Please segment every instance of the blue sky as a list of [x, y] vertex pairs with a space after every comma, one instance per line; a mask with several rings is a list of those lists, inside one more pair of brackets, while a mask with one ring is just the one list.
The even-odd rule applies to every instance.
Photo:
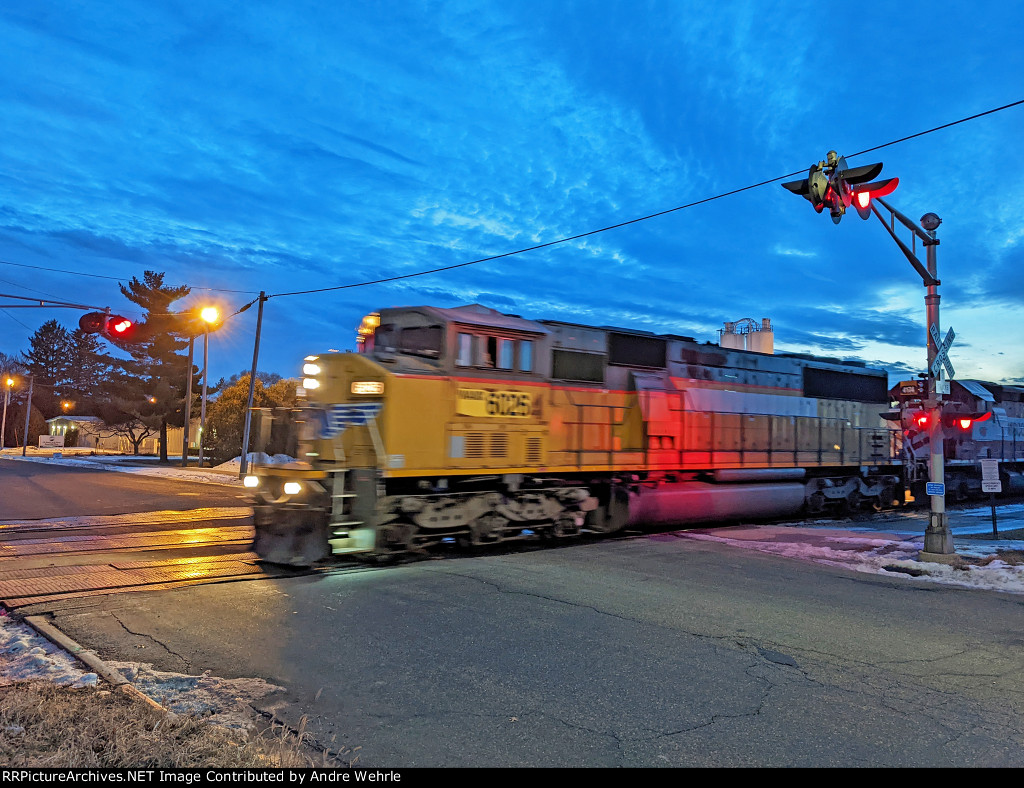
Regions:
[[[262, 290], [271, 295], [364, 282], [497, 255], [651, 214], [807, 168], [832, 149], [847, 155], [1024, 98], [1024, 3], [603, 2], [303, 2], [294, 0], [93, 2], [8, 0], [0, 9], [0, 292], [106, 306], [138, 318], [116, 285], [151, 268], [195, 289], [181, 307], [216, 298], [233, 312]], [[865, 223], [852, 212], [838, 226], [775, 183], [569, 243], [428, 276], [309, 295], [273, 297], [266, 303], [260, 369], [296, 376], [305, 354], [352, 347], [361, 316], [388, 305], [483, 303], [519, 315], [682, 334], [714, 342], [724, 321], [773, 319], [776, 349], [861, 359], [891, 369], [890, 380], [925, 369], [924, 289], [920, 279], [875, 218]], [[1024, 382], [1024, 145], [1024, 105], [860, 156], [851, 165], [885, 161], [884, 175], [901, 178], [890, 202], [914, 220], [929, 210], [943, 217], [938, 254], [943, 327], [957, 330], [951, 358], [959, 377]], [[250, 366], [256, 311], [236, 315], [210, 342], [213, 378]], [[51, 317], [73, 327], [80, 313], [68, 309], [0, 309], [0, 352], [25, 350], [31, 332]]]

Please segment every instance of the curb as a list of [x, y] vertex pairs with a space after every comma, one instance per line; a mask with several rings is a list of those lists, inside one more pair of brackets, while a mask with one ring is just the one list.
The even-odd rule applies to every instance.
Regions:
[[[0, 459], [83, 468], [169, 480], [229, 487], [236, 489], [245, 487], [235, 471], [217, 471], [213, 469], [180, 469], [182, 473], [150, 473], [151, 468], [136, 466], [131, 468], [117, 467], [114, 463], [66, 458], [54, 458], [38, 456], [13, 456], [0, 454]], [[173, 468], [161, 468], [161, 470], [173, 470]], [[215, 475], [222, 478], [210, 478]]]
[[85, 649], [75, 641], [49, 623], [41, 616], [25, 616], [24, 621], [35, 629], [38, 633], [69, 653], [110, 684], [117, 690], [143, 703], [169, 717], [175, 717], [174, 713], [140, 691], [119, 672], [102, 661], [93, 651]]

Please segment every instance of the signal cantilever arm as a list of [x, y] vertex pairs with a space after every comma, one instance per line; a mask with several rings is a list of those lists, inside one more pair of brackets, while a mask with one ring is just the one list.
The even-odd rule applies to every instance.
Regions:
[[[933, 277], [908, 247], [897, 236], [891, 227], [884, 219], [872, 200], [871, 209], [883, 226], [903, 252], [911, 264], [922, 278], [924, 286], [937, 286], [941, 281]], [[935, 243], [934, 239], [928, 237], [908, 219], [879, 198], [879, 201], [898, 219], [912, 230], [927, 243]]]

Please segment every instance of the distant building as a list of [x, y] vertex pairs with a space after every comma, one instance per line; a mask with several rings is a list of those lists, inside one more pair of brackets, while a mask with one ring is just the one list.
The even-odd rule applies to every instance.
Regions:
[[[54, 436], [66, 435], [68, 430], [78, 429], [77, 447], [129, 454], [133, 453], [133, 447], [127, 437], [113, 433], [98, 416], [61, 416], [47, 420], [49, 434]], [[167, 431], [168, 457], [181, 456], [184, 429], [180, 427], [168, 427]], [[159, 433], [144, 438], [140, 445], [140, 453], [154, 455], [159, 453]], [[190, 426], [190, 451], [198, 451], [199, 419], [193, 419]]]
[[745, 318], [739, 321], [724, 323], [724, 329], [719, 329], [720, 347], [743, 350], [765, 354], [774, 354], [774, 335], [770, 319], [764, 317], [760, 324], [749, 318]]

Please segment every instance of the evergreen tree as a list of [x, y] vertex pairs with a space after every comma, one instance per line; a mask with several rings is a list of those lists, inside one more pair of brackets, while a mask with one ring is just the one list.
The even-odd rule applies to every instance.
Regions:
[[74, 347], [70, 334], [57, 320], [48, 320], [30, 338], [30, 351], [23, 353], [24, 362], [28, 372], [35, 377], [35, 388], [34, 403], [47, 418], [61, 414], [60, 403], [62, 398], [70, 395], [71, 387], [71, 371]]
[[138, 327], [138, 341], [124, 347], [135, 361], [134, 368], [126, 368], [133, 380], [119, 379], [115, 384], [118, 391], [117, 399], [126, 413], [130, 413], [147, 425], [160, 431], [160, 462], [167, 462], [167, 426], [183, 424], [184, 410], [182, 406], [186, 381], [186, 358], [179, 353], [188, 345], [187, 338], [183, 338], [181, 314], [171, 312], [171, 304], [189, 294], [190, 288], [184, 285], [174, 287], [164, 284], [164, 274], [146, 270], [141, 281], [136, 276], [126, 285], [120, 285], [121, 294], [144, 310], [143, 322]]
[[76, 412], [80, 414], [90, 414], [104, 397], [105, 389], [112, 374], [112, 368], [115, 364], [114, 359], [106, 354], [96, 335], [76, 329], [70, 336], [72, 348], [69, 372], [69, 397], [76, 402]]

